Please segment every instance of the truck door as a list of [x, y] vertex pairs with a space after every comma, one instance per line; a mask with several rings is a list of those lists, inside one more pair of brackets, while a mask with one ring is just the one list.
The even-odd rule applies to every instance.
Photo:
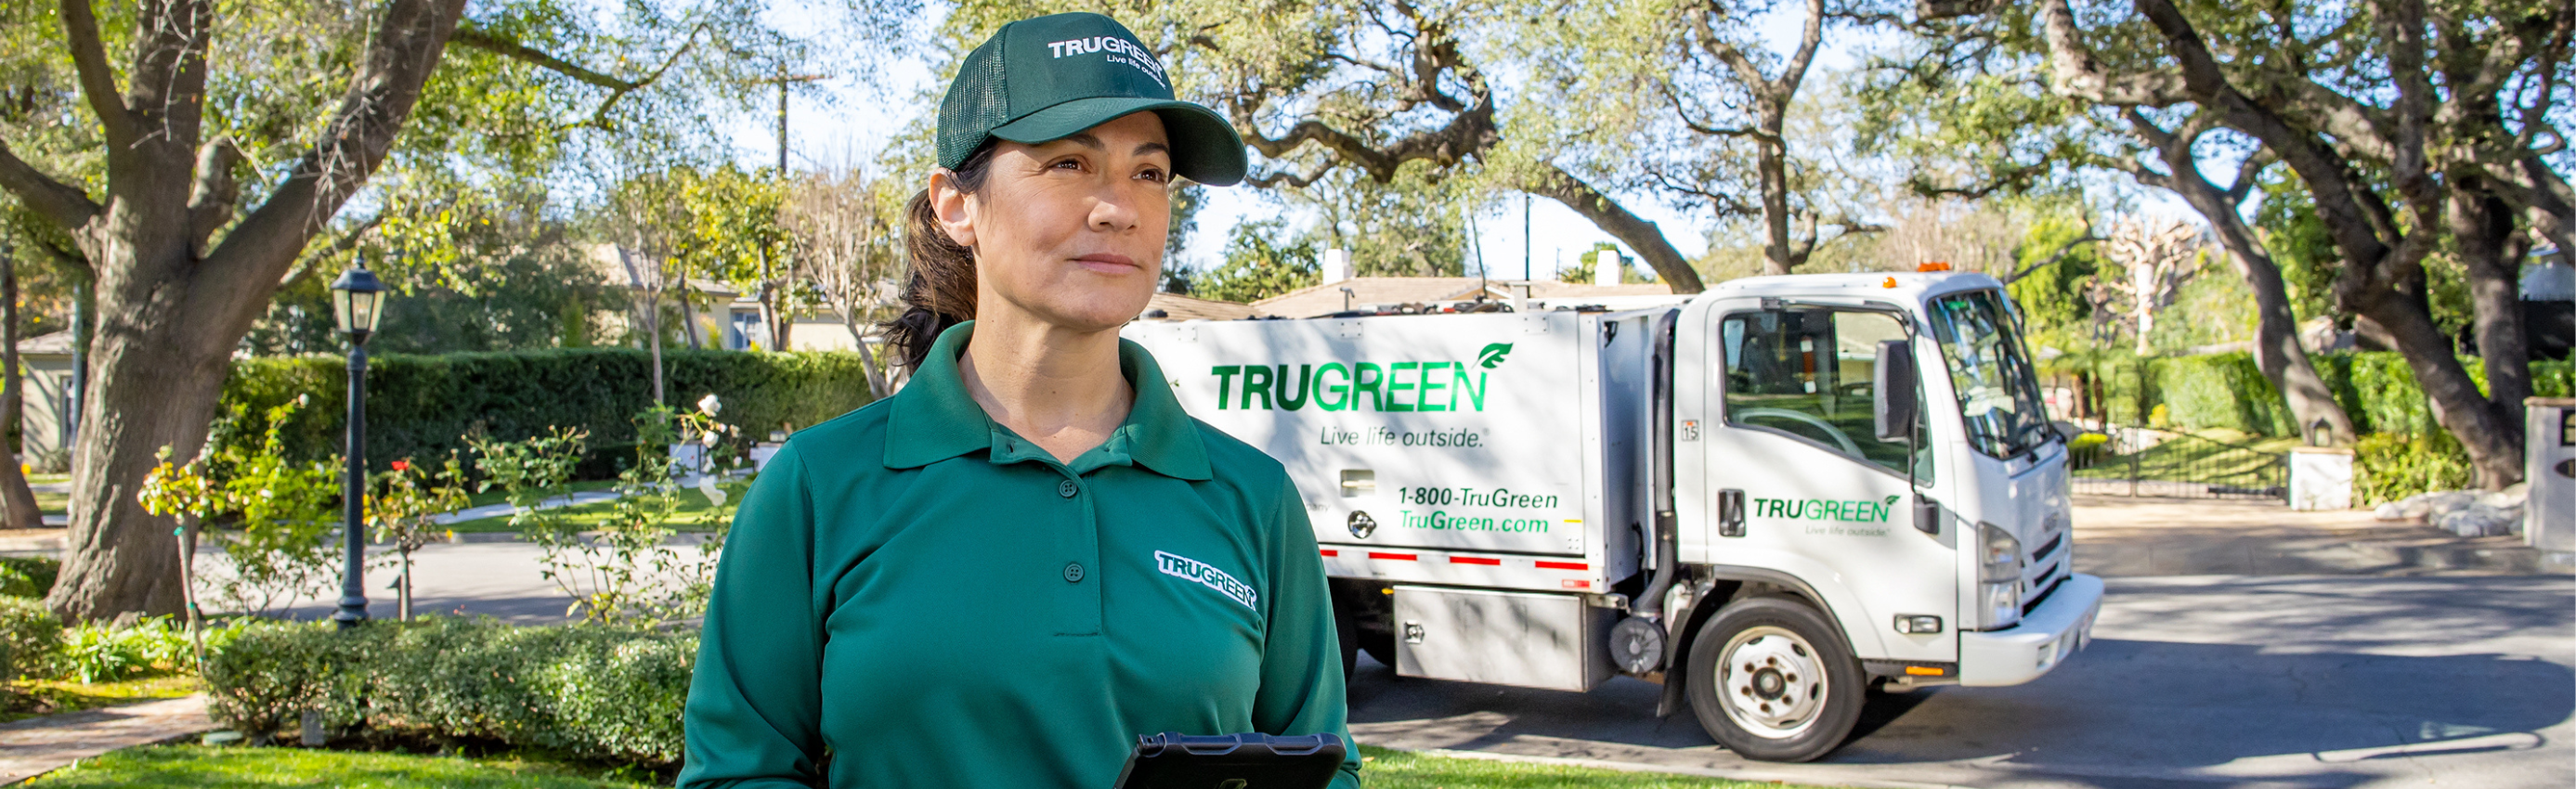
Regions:
[[[1772, 299], [1741, 299], [1713, 305], [1716, 359], [1708, 360], [1720, 379], [1709, 384], [1723, 399], [1705, 442], [1709, 487], [1719, 498], [1710, 511], [1722, 513], [1709, 555], [1715, 563], [1786, 571], [1815, 587], [1852, 639], [1852, 649], [1863, 659], [1933, 662], [1956, 661], [1956, 530], [1943, 524], [1936, 535], [1916, 529], [1912, 515], [1913, 489], [1932, 484], [1932, 457], [1919, 426], [1914, 441], [1881, 441], [1873, 426], [1874, 368], [1881, 341], [1908, 339], [1907, 321], [1894, 306], [1874, 308], [1794, 304]], [[1920, 631], [1920, 617], [1939, 617], [1939, 632], [1897, 632], [1896, 621], [1905, 617], [1908, 631]]]

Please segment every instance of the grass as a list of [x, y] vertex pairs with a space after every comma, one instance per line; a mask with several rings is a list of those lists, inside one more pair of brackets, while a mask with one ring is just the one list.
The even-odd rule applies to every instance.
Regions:
[[235, 787], [329, 786], [350, 789], [400, 789], [438, 787], [445, 789], [629, 789], [654, 785], [601, 775], [556, 762], [512, 756], [476, 758], [272, 747], [257, 748], [174, 745], [126, 749], [85, 761], [28, 782], [27, 786], [65, 789], [80, 787]]
[[0, 723], [39, 716], [90, 709], [140, 701], [183, 697], [203, 690], [203, 684], [195, 676], [162, 676], [140, 679], [86, 684], [63, 680], [18, 680], [7, 683], [7, 692], [0, 695]]
[[[236, 787], [327, 786], [374, 789], [529, 787], [536, 789], [627, 789], [654, 785], [618, 775], [528, 756], [468, 757], [270, 747], [262, 748], [175, 745], [128, 749], [86, 761], [29, 782], [28, 786], [52, 789], [83, 787]], [[1362, 746], [1364, 784], [1372, 789], [1807, 789], [1798, 785], [1712, 779], [1663, 774], [1434, 756]]]
[[[713, 525], [705, 521], [715, 509], [704, 495], [694, 488], [683, 487], [676, 491], [679, 507], [667, 524], [675, 529], [685, 531], [712, 531]], [[576, 527], [585, 530], [595, 528], [612, 516], [616, 502], [606, 501], [548, 510], [569, 518]], [[510, 524], [509, 514], [451, 524], [446, 528], [461, 533], [517, 531]], [[606, 489], [614, 485], [613, 481], [592, 483], [575, 483], [572, 487], [577, 491]], [[502, 503], [497, 499], [488, 503]]]

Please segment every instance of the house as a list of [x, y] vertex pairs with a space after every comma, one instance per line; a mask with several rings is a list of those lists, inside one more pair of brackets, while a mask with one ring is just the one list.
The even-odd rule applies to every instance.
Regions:
[[22, 415], [23, 457], [30, 462], [64, 450], [69, 441], [74, 425], [71, 411], [70, 386], [73, 368], [72, 332], [64, 330], [22, 340], [17, 345], [20, 357], [23, 409]]

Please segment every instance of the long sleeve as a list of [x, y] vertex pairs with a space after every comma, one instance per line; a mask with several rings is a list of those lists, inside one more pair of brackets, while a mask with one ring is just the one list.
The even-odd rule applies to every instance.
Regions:
[[1268, 628], [1261, 668], [1261, 682], [1251, 714], [1257, 731], [1277, 735], [1333, 733], [1346, 742], [1347, 757], [1331, 785], [1334, 789], [1358, 789], [1361, 756], [1347, 729], [1347, 697], [1331, 601], [1313, 532], [1294, 483], [1284, 481], [1271, 532]]
[[812, 574], [814, 514], [806, 468], [792, 441], [753, 484], [736, 516], [715, 579], [701, 635], [702, 641], [684, 712], [686, 762], [676, 785], [682, 789], [816, 787], [826, 783], [818, 762], [824, 743], [820, 725], [821, 622], [815, 601]]

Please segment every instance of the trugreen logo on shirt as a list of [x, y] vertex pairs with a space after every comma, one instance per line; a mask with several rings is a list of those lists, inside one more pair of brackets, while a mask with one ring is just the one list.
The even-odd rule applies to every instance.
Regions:
[[1165, 574], [1197, 582], [1250, 608], [1256, 607], [1257, 593], [1253, 588], [1222, 571], [1205, 563], [1157, 550], [1155, 556], [1159, 571]]

